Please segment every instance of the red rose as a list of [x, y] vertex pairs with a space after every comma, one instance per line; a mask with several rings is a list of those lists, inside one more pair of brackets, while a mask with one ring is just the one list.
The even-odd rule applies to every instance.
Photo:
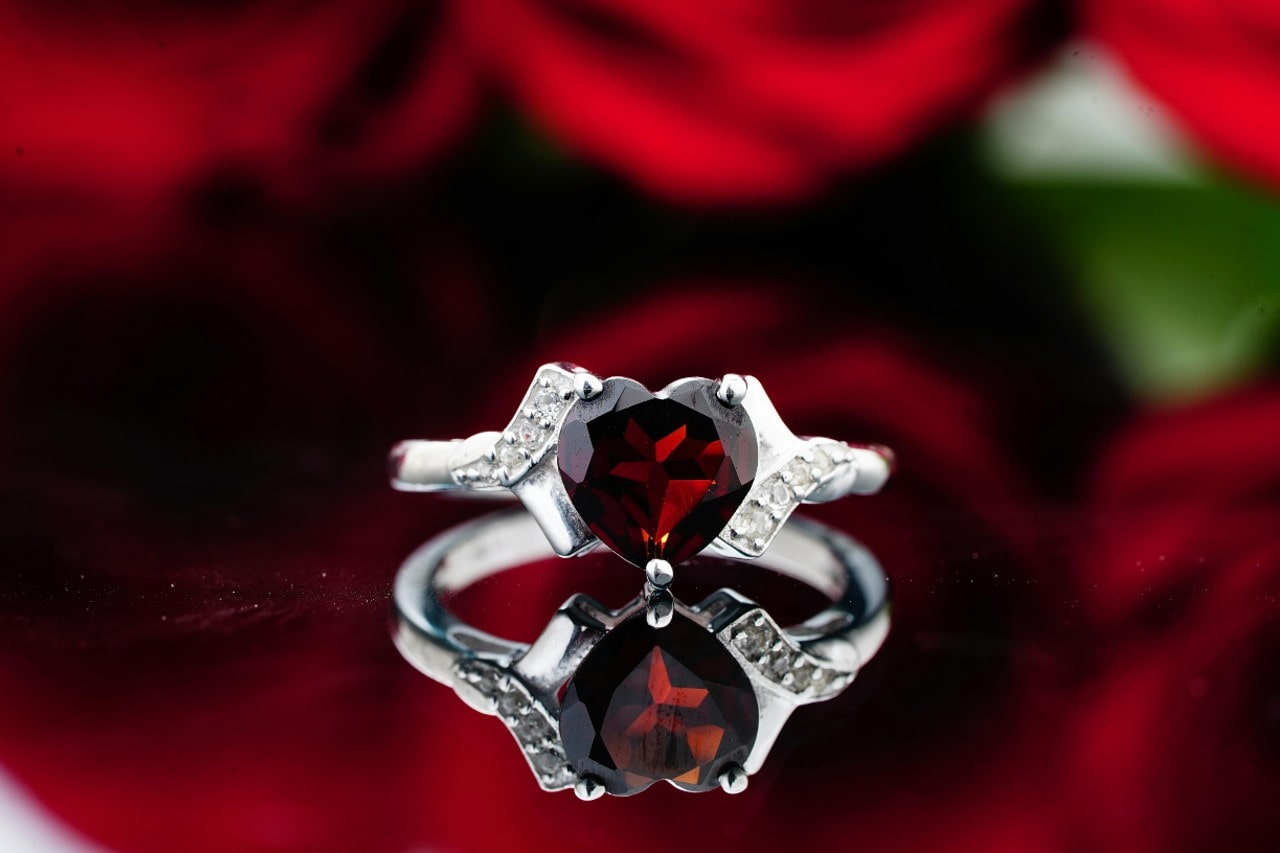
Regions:
[[[1101, 671], [1074, 695], [1062, 794], [1065, 809], [1091, 818], [1075, 830], [1081, 847], [1109, 846], [1128, 850], [1251, 849], [1269, 844], [1274, 830], [1274, 804], [1280, 796], [1280, 766], [1275, 749], [1280, 729], [1280, 693], [1276, 693], [1275, 662], [1280, 652], [1280, 558], [1277, 521], [1280, 517], [1280, 388], [1264, 387], [1185, 409], [1152, 414], [1128, 429], [1101, 459], [1093, 504], [1104, 535], [1096, 545], [1081, 550], [1078, 584], [1099, 633], [1094, 641]], [[1080, 642], [1090, 642], [1082, 625]]]
[[459, 133], [470, 107], [472, 79], [449, 36], [449, 19], [441, 6], [390, 1], [305, 5], [279, 0], [205, 8], [155, 9], [151, 3], [119, 8], [87, 4], [66, 6], [5, 0], [0, 5], [0, 30], [4, 35], [0, 74], [5, 82], [0, 114], [0, 188], [11, 200], [29, 191], [102, 200], [167, 198], [223, 171], [246, 177], [283, 196], [311, 200], [356, 179], [362, 182], [417, 170]]
[[1113, 47], [1136, 77], [1176, 112], [1188, 128], [1219, 159], [1232, 168], [1280, 186], [1280, 26], [1280, 6], [1271, 0], [1086, 0], [1084, 13], [1086, 33]]
[[572, 150], [611, 167], [652, 193], [692, 204], [791, 199], [819, 189], [833, 174], [878, 162], [917, 142], [933, 129], [965, 115], [1025, 65], [1045, 40], [1038, 6], [1025, 0], [922, 0], [888, 3], [756, 2], [683, 3], [670, 0], [474, 0], [459, 4], [469, 47], [519, 103]]
[[1270, 541], [1275, 532], [1274, 517], [1280, 495], [1280, 444], [1275, 437], [1280, 418], [1280, 395], [1266, 387], [1186, 408], [1148, 414], [1119, 434], [1097, 464], [1091, 500], [1101, 528], [1100, 548], [1079, 561], [1083, 590], [1097, 590], [1086, 599], [1095, 618], [1109, 627], [1137, 620], [1176, 621], [1181, 610], [1222, 578], [1223, 564]]

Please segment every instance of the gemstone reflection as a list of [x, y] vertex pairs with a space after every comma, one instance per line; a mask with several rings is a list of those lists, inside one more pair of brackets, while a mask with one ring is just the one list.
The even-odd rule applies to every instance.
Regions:
[[658, 780], [667, 779], [688, 790], [704, 790], [718, 786], [717, 776], [726, 763], [744, 763], [756, 738], [759, 711], [754, 692], [746, 673], [711, 633], [679, 612], [665, 628], [653, 629], [639, 612], [613, 629], [596, 645], [577, 670], [562, 699], [560, 728], [567, 757], [579, 774], [597, 776], [612, 795], [636, 794]]

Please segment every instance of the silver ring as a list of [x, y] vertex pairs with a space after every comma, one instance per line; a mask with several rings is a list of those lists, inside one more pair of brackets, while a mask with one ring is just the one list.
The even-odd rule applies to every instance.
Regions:
[[456, 491], [480, 496], [517, 496], [536, 520], [556, 554], [570, 556], [603, 543], [630, 562], [663, 575], [701, 550], [737, 559], [761, 557], [797, 505], [878, 492], [891, 473], [894, 458], [888, 448], [797, 436], [787, 428], [757, 378], [730, 373], [717, 380], [696, 377], [677, 380], [655, 394], [623, 376], [604, 379], [571, 364], [542, 365], [507, 429], [449, 441], [411, 440], [397, 444], [390, 455], [391, 485], [405, 491]]
[[417, 550], [401, 567], [395, 581], [396, 644], [404, 656], [426, 675], [451, 687], [474, 709], [501, 718], [520, 746], [541, 788], [551, 791], [572, 788], [583, 799], [636, 793], [661, 779], [690, 792], [719, 788], [737, 794], [761, 766], [786, 720], [797, 706], [836, 697], [883, 644], [889, 628], [888, 585], [879, 563], [862, 545], [832, 529], [803, 518], [783, 529], [758, 565], [801, 582], [825, 594], [833, 604], [797, 626], [781, 628], [760, 605], [727, 588], [692, 606], [675, 599], [668, 588], [648, 581], [635, 601], [611, 611], [584, 594], [575, 595], [559, 609], [531, 646], [497, 637], [461, 622], [447, 607], [448, 596], [494, 574], [552, 556], [552, 551], [534, 517], [504, 510], [443, 533]]

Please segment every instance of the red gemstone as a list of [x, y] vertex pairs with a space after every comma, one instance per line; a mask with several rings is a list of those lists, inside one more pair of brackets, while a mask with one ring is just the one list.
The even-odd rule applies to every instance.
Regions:
[[590, 652], [567, 687], [561, 705], [560, 733], [570, 762], [579, 774], [598, 777], [610, 793], [627, 796], [665, 778], [688, 790], [705, 790], [717, 786], [719, 773], [729, 763], [744, 763], [754, 742], [758, 725], [758, 704], [746, 673], [710, 632], [679, 613], [664, 629], [651, 628], [641, 613], [614, 628]]
[[757, 451], [754, 430], [742, 409], [730, 409], [715, 399], [714, 384], [707, 380], [684, 384], [665, 398], [657, 398], [632, 380], [613, 379], [606, 382], [603, 395], [582, 413], [576, 407], [562, 427], [559, 442], [559, 468], [571, 501], [591, 530], [610, 548], [637, 566], [657, 557], [678, 564], [697, 553], [719, 534], [749, 491], [755, 472]]

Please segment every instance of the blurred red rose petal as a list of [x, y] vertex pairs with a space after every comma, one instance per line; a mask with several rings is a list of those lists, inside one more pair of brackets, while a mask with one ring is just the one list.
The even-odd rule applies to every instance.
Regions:
[[242, 169], [282, 196], [311, 199], [345, 178], [382, 178], [420, 169], [463, 129], [472, 101], [471, 75], [455, 47], [446, 7], [379, 0], [371, 4], [329, 3], [307, 8], [283, 0], [161, 12], [143, 5], [107, 13], [79, 4], [72, 10], [7, 0], [0, 7], [0, 30], [6, 34], [0, 74], [6, 81], [0, 136], [7, 149], [0, 159], [0, 184], [10, 193], [59, 190], [70, 198], [155, 199], [188, 189], [218, 168]]
[[1280, 50], [1280, 5], [1270, 0], [1087, 0], [1083, 14], [1086, 33], [1113, 47], [1140, 82], [1171, 107], [1189, 130], [1226, 166], [1280, 187]]
[[1222, 566], [1243, 548], [1267, 541], [1276, 532], [1276, 513], [1280, 511], [1280, 444], [1276, 437], [1280, 419], [1280, 389], [1264, 386], [1212, 401], [1152, 413], [1127, 427], [1099, 459], [1092, 488], [1092, 502], [1102, 528], [1100, 546], [1080, 560], [1081, 586], [1096, 617], [1117, 624], [1144, 613], [1163, 610], [1173, 619], [1185, 602], [1221, 580]]
[[834, 174], [871, 165], [904, 150], [931, 130], [962, 117], [1039, 53], [1046, 38], [1045, 8], [1025, 0], [927, 0], [898, 4], [803, 4], [733, 0], [711, 4], [595, 0], [555, 3], [544, 0], [476, 0], [462, 5], [466, 39], [481, 65], [491, 70], [524, 107], [573, 150], [615, 169], [654, 194], [690, 204], [747, 203], [792, 199], [814, 192]]
[[1179, 849], [1250, 849], [1275, 828], [1272, 805], [1280, 796], [1280, 697], [1274, 663], [1280, 651], [1280, 547], [1276, 540], [1280, 503], [1280, 389], [1264, 385], [1210, 401], [1149, 413], [1126, 428], [1101, 457], [1095, 477], [1093, 507], [1102, 536], [1080, 552], [1078, 570], [1080, 593], [1093, 621], [1103, 670], [1074, 697], [1064, 777], [1064, 806], [1091, 818], [1077, 830], [1082, 847], [1108, 846], [1137, 851]]
[[1280, 741], [1280, 692], [1275, 679], [1275, 660], [1280, 651], [1280, 549], [1273, 541], [1241, 550], [1234, 560], [1214, 564], [1211, 592], [1186, 609], [1176, 626], [1152, 639], [1110, 649], [1108, 671], [1075, 700], [1076, 712], [1066, 773], [1068, 807], [1091, 816], [1081, 833], [1085, 847], [1106, 846], [1136, 851], [1182, 849], [1250, 849], [1274, 830], [1273, 804], [1280, 798], [1280, 765], [1274, 752]]

